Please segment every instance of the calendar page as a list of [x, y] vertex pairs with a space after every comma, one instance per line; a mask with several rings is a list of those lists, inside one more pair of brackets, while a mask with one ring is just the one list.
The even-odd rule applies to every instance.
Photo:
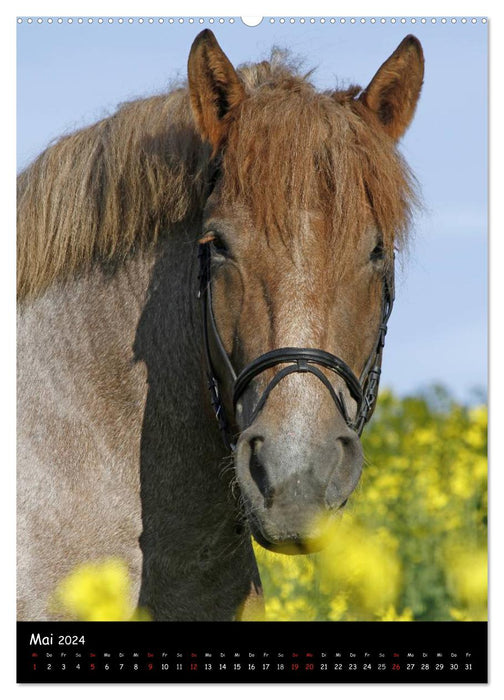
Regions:
[[17, 18], [17, 292], [18, 296], [17, 677], [18, 683], [487, 683], [487, 57], [488, 20], [479, 16], [305, 16], [21, 16]]

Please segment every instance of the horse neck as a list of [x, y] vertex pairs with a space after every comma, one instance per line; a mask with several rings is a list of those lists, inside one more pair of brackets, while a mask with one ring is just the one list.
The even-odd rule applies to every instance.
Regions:
[[[147, 301], [139, 322], [134, 346], [136, 358], [144, 363], [147, 369], [148, 391], [143, 422], [140, 457], [140, 473], [143, 531], [140, 541], [143, 555], [143, 570], [140, 603], [150, 609], [156, 619], [232, 619], [249, 591], [252, 580], [258, 583], [258, 575], [248, 533], [241, 524], [241, 516], [231, 488], [233, 474], [210, 404], [202, 363], [203, 342], [199, 302], [197, 298], [197, 275], [195, 235], [169, 240], [152, 271]], [[208, 581], [214, 581], [214, 587], [209, 591]]]
[[172, 512], [180, 510], [178, 523], [185, 521], [187, 502], [193, 502], [196, 489], [200, 512], [194, 516], [196, 520], [206, 512], [220, 508], [229, 511], [231, 502], [227, 488], [219, 474], [226, 453], [211, 406], [204, 372], [201, 312], [197, 295], [198, 270], [194, 228], [193, 232], [167, 241], [153, 268], [146, 302], [138, 325], [134, 346], [135, 359], [142, 362], [147, 370], [148, 389], [142, 433], [141, 475], [143, 493], [151, 504], [158, 503], [159, 507], [152, 510], [162, 519], [166, 517], [167, 503]]
[[190, 405], [201, 427], [206, 415], [207, 396], [203, 392], [201, 324], [197, 299], [197, 260], [195, 244], [194, 225], [187, 225], [171, 233], [162, 243], [127, 260], [111, 269], [98, 264], [88, 273], [52, 286], [37, 299], [21, 304], [18, 329], [18, 347], [20, 362], [43, 362], [49, 392], [78, 408], [89, 423], [104, 431], [110, 426], [119, 426], [131, 412], [132, 405], [139, 406], [134, 418], [141, 423], [148, 385], [159, 400], [158, 412], [169, 416], [173, 402], [183, 411]]
[[77, 415], [103, 438], [109, 450], [126, 454], [125, 436], [141, 419], [145, 397], [145, 370], [139, 365], [134, 365], [132, 348], [136, 330], [147, 292], [154, 255], [146, 253], [133, 258], [112, 272], [96, 265], [89, 273], [53, 285], [37, 298], [23, 303], [18, 311], [18, 352], [21, 385], [30, 382], [30, 377], [40, 377], [49, 409], [58, 405], [64, 414]]
[[[95, 469], [106, 469], [108, 480], [127, 480], [135, 493], [140, 485], [143, 568], [140, 602], [151, 610], [156, 619], [232, 619], [258, 575], [247, 531], [240, 524], [240, 516], [231, 489], [232, 472], [223, 461], [225, 452], [208, 397], [202, 365], [202, 328], [197, 293], [196, 235], [194, 225], [167, 239], [154, 251], [136, 256], [109, 275], [100, 267], [82, 278], [55, 286], [20, 311], [18, 329], [20, 414], [28, 423], [33, 412], [33, 422], [52, 417], [49, 425], [72, 425], [72, 418], [86, 425], [86, 429], [100, 448], [100, 463]], [[82, 448], [66, 464], [67, 471], [82, 469]], [[33, 388], [44, 382], [36, 396], [45, 403], [33, 411]], [[52, 439], [65, 439], [58, 429]], [[209, 592], [208, 579], [216, 583]]]

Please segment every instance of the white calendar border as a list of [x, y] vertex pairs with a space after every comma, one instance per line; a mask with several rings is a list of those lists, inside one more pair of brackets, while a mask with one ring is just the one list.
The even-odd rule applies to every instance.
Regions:
[[[490, 315], [491, 325], [490, 406], [490, 484], [491, 545], [490, 566], [490, 686], [456, 685], [364, 685], [334, 684], [313, 686], [317, 698], [331, 698], [340, 693], [350, 699], [371, 695], [377, 700], [408, 696], [450, 697], [473, 698], [475, 694], [501, 698], [504, 686], [503, 604], [497, 593], [503, 589], [502, 551], [503, 508], [498, 499], [504, 492], [503, 453], [495, 438], [503, 421], [503, 411], [499, 401], [504, 384], [503, 344], [498, 332], [502, 314], [499, 302], [504, 292], [501, 265], [504, 260], [502, 212], [497, 209], [501, 198], [502, 179], [497, 169], [503, 154], [502, 131], [497, 128], [497, 114], [502, 119], [502, 92], [499, 83], [504, 57], [504, 37], [502, 33], [502, 5], [470, 2], [417, 3], [416, 9], [399, 2], [330, 3], [326, 2], [222, 2], [161, 3], [147, 0], [141, 3], [101, 1], [67, 2], [22, 2], [2, 13], [0, 43], [3, 52], [2, 69], [3, 87], [9, 96], [3, 105], [9, 112], [2, 123], [9, 136], [2, 138], [2, 193], [9, 193], [8, 206], [2, 207], [4, 248], [1, 260], [2, 319], [7, 323], [8, 334], [3, 340], [1, 352], [3, 397], [2, 414], [3, 475], [7, 485], [2, 490], [2, 532], [10, 538], [3, 551], [7, 553], [10, 575], [2, 578], [0, 592], [4, 604], [1, 646], [0, 685], [18, 696], [36, 693], [37, 698], [89, 695], [110, 698], [111, 694], [120, 693], [122, 698], [137, 697], [145, 686], [71, 686], [15, 686], [15, 612], [14, 607], [15, 553], [13, 536], [15, 486], [14, 357], [15, 317], [11, 295], [14, 288], [13, 262], [15, 219], [14, 199], [15, 147], [14, 80], [15, 16], [66, 16], [71, 15], [114, 17], [124, 14], [163, 17], [169, 12], [173, 17], [244, 16], [338, 16], [369, 17], [378, 14], [385, 17], [489, 17], [491, 67], [491, 117], [490, 198], [494, 205], [491, 211], [491, 256], [490, 261], [491, 293]], [[245, 700], [260, 693], [263, 698], [284, 691], [297, 700], [312, 692], [312, 687], [305, 684], [280, 688], [275, 685], [200, 685], [149, 686], [147, 693], [185, 699], [203, 693], [210, 698], [230, 698], [238, 694]]]

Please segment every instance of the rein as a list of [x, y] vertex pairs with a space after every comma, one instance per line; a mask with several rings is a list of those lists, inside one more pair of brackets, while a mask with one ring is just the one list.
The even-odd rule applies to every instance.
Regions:
[[[214, 317], [212, 305], [210, 243], [201, 243], [199, 247], [199, 290], [198, 294], [201, 304], [207, 379], [213, 408], [226, 448], [234, 452], [235, 445], [225, 411], [220, 384], [226, 380], [233, 389], [233, 409], [236, 410], [237, 403], [253, 379], [266, 370], [281, 364], [287, 365], [277, 372], [260, 397], [249, 422], [253, 422], [264, 406], [271, 391], [284, 377], [292, 373], [310, 373], [316, 376], [327, 388], [334, 402], [348, 426], [360, 436], [374, 410], [378, 393], [383, 350], [388, 321], [393, 307], [394, 295], [393, 269], [383, 280], [382, 317], [376, 342], [359, 379], [342, 359], [324, 350], [308, 348], [287, 347], [271, 350], [253, 360], [237, 374], [223, 345]], [[337, 393], [320, 367], [328, 369], [343, 379], [350, 394], [357, 404], [356, 416], [354, 420], [349, 417], [342, 393]]]

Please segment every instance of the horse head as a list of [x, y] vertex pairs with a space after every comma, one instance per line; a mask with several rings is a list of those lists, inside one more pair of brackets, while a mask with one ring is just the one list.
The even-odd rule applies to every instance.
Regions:
[[209, 365], [218, 378], [219, 400], [237, 439], [234, 448], [236, 477], [253, 535], [261, 545], [278, 551], [297, 552], [316, 550], [323, 538], [323, 520], [341, 509], [358, 484], [364, 462], [359, 433], [373, 410], [386, 323], [391, 309], [394, 254], [407, 228], [413, 193], [412, 179], [395, 146], [412, 119], [423, 82], [423, 56], [419, 40], [408, 35], [379, 69], [365, 90], [355, 87], [338, 91], [317, 92], [307, 79], [271, 62], [235, 70], [210, 31], [205, 29], [194, 41], [188, 63], [190, 101], [197, 132], [210, 146], [213, 166], [212, 187], [204, 208], [200, 245], [205, 251], [201, 270], [210, 295], [206, 300], [205, 332], [209, 337]]

